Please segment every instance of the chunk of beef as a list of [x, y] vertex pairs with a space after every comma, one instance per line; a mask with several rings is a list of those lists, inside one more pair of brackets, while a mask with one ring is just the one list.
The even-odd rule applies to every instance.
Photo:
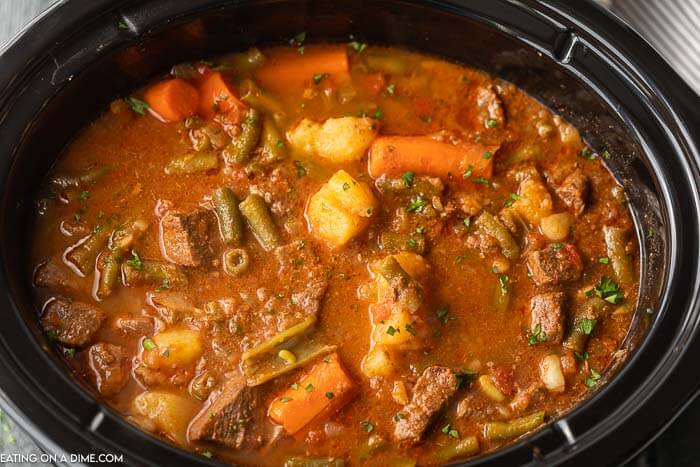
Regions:
[[588, 178], [579, 168], [572, 172], [563, 180], [561, 184], [555, 187], [555, 191], [557, 195], [564, 203], [568, 207], [578, 216], [582, 214], [585, 209], [589, 193], [589, 182]]
[[542, 333], [546, 336], [546, 341], [558, 344], [562, 342], [564, 335], [565, 319], [564, 308], [566, 297], [563, 292], [548, 292], [533, 296], [530, 302], [531, 313], [530, 326], [531, 330], [539, 325]]
[[264, 438], [264, 411], [261, 406], [258, 388], [247, 386], [243, 377], [239, 375], [226, 381], [221, 389], [210, 396], [208, 405], [195, 417], [190, 425], [188, 434], [190, 439], [196, 441], [212, 441], [235, 449], [239, 449], [244, 446], [248, 449], [253, 449], [262, 445]]
[[126, 380], [128, 374], [124, 367], [125, 357], [124, 349], [120, 346], [106, 343], [97, 343], [90, 348], [89, 353], [89, 361], [90, 367], [95, 375], [97, 387], [101, 394], [105, 396], [110, 396], [116, 394], [123, 386]]
[[489, 120], [495, 121], [497, 126], [503, 127], [505, 123], [505, 113], [501, 99], [493, 85], [489, 85], [487, 86], [482, 86], [478, 89], [476, 97], [476, 103], [480, 110], [479, 114], [483, 119], [484, 125]]
[[35, 271], [33, 280], [36, 287], [42, 287], [47, 288], [55, 292], [64, 292], [75, 289], [75, 284], [68, 269], [60, 266], [53, 261], [49, 260], [38, 266]]
[[50, 337], [55, 339], [65, 345], [75, 347], [82, 347], [89, 343], [99, 329], [106, 317], [104, 312], [100, 309], [88, 304], [73, 301], [67, 298], [59, 297], [52, 300], [46, 304], [41, 319], [41, 324]]
[[215, 256], [211, 243], [213, 237], [211, 233], [215, 224], [215, 216], [211, 211], [203, 210], [198, 210], [187, 213], [168, 213], [161, 219], [161, 242], [166, 259], [174, 263], [184, 266], [200, 266], [205, 265]]
[[581, 277], [582, 267], [582, 263], [578, 253], [573, 245], [568, 244], [559, 248], [552, 246], [539, 250], [530, 252], [527, 259], [527, 263], [533, 279], [536, 284], [540, 286], [547, 285], [555, 285], [566, 282], [575, 281]]
[[413, 444], [419, 442], [423, 433], [438, 412], [443, 409], [458, 389], [458, 381], [454, 374], [449, 368], [438, 366], [433, 366], [426, 369], [416, 382], [411, 400], [401, 411], [401, 416], [395, 424], [394, 437], [397, 441], [406, 441]]

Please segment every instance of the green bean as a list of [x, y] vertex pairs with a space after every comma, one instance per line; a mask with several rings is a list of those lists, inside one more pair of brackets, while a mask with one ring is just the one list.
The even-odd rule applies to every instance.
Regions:
[[139, 266], [130, 265], [126, 262], [122, 264], [122, 272], [126, 284], [131, 286], [149, 284], [157, 284], [161, 290], [180, 285], [186, 285], [188, 281], [187, 276], [183, 269], [179, 266], [173, 264], [160, 261], [148, 260], [141, 260]]
[[224, 271], [231, 276], [239, 276], [245, 272], [249, 266], [249, 257], [246, 251], [243, 249], [238, 248], [227, 251], [224, 255]]
[[453, 459], [471, 456], [479, 452], [480, 448], [478, 440], [475, 436], [468, 436], [453, 444], [449, 444], [436, 449], [434, 462], [441, 464], [446, 463]]
[[204, 172], [218, 168], [218, 158], [216, 154], [207, 152], [201, 152], [197, 153], [193, 153], [173, 159], [165, 166], [165, 173], [169, 175], [178, 175]]
[[241, 82], [239, 88], [242, 101], [272, 116], [275, 122], [282, 127], [286, 126], [286, 120], [287, 116], [282, 105], [278, 100], [259, 88], [251, 79], [246, 79]]
[[388, 256], [379, 263], [379, 273], [389, 284], [405, 286], [414, 280], [401, 266], [394, 256]]
[[253, 47], [244, 52], [237, 53], [225, 58], [224, 62], [232, 67], [239, 72], [252, 72], [266, 61], [266, 57], [257, 47]]
[[496, 239], [501, 247], [503, 255], [509, 259], [517, 259], [520, 254], [520, 247], [506, 228], [497, 218], [487, 211], [483, 211], [481, 215], [477, 219], [475, 223], [487, 233]]
[[270, 353], [278, 346], [310, 330], [315, 324], [317, 320], [316, 316], [313, 315], [305, 320], [289, 328], [274, 336], [270, 339], [243, 353], [241, 357], [243, 361], [248, 360], [265, 353]]
[[545, 411], [539, 411], [529, 415], [506, 422], [488, 422], [484, 424], [484, 439], [488, 441], [506, 441], [520, 436], [536, 428], [544, 422]]
[[627, 235], [627, 231], [622, 228], [607, 226], [603, 226], [603, 232], [607, 250], [607, 254], [609, 258], [617, 279], [623, 286], [627, 286], [634, 282], [634, 274], [632, 262], [626, 252]]
[[55, 175], [51, 178], [50, 183], [64, 189], [70, 187], [76, 188], [93, 183], [109, 172], [109, 167], [105, 166], [98, 167], [93, 167], [77, 172], [72, 172], [60, 174], [61, 173]]
[[290, 458], [285, 462], [284, 467], [344, 467], [345, 464], [344, 460], [336, 458], [312, 458], [295, 456]]
[[87, 239], [66, 253], [65, 259], [81, 272], [84, 276], [88, 274], [92, 268], [94, 268], [96, 258], [99, 253], [106, 245], [108, 238], [108, 232], [103, 229], [97, 232], [93, 232]]
[[262, 138], [263, 152], [262, 150], [264, 164], [271, 164], [285, 159], [287, 155], [283, 138], [275, 122], [271, 118], [267, 117], [263, 119]]
[[219, 222], [220, 233], [223, 241], [226, 245], [239, 244], [242, 240], [244, 223], [238, 205], [238, 201], [232, 190], [227, 187], [220, 187], [213, 191], [212, 199]]
[[241, 125], [241, 133], [235, 137], [222, 153], [224, 160], [227, 164], [245, 164], [250, 159], [250, 155], [257, 145], [260, 138], [262, 124], [260, 112], [251, 107], [247, 112]]
[[246, 219], [257, 240], [265, 251], [270, 251], [277, 247], [281, 244], [281, 240], [269, 211], [263, 199], [258, 195], [254, 194], [250, 194], [239, 206], [241, 212]]
[[591, 327], [581, 325], [586, 320], [598, 320], [606, 306], [606, 302], [601, 297], [592, 297], [582, 304], [575, 310], [574, 315], [573, 324], [570, 329], [567, 337], [563, 343], [563, 346], [575, 352], [583, 352], [590, 336]]
[[103, 264], [98, 283], [96, 294], [99, 298], [104, 298], [111, 295], [119, 280], [121, 269], [121, 263], [127, 251], [132, 245], [135, 240], [146, 230], [148, 226], [147, 222], [141, 219], [137, 220], [118, 228], [112, 233], [111, 238], [110, 246], [107, 252], [103, 255], [102, 264]]
[[121, 263], [123, 259], [123, 251], [119, 250], [114, 250], [105, 252], [102, 261], [102, 269], [100, 273], [96, 295], [100, 298], [105, 298], [111, 295], [119, 280], [121, 269]]
[[395, 298], [395, 305], [402, 309], [406, 310], [410, 313], [416, 312], [420, 307], [423, 301], [423, 294], [422, 289], [418, 282], [405, 271], [393, 256], [387, 256], [379, 265], [378, 272], [389, 284], [393, 291], [393, 295]]

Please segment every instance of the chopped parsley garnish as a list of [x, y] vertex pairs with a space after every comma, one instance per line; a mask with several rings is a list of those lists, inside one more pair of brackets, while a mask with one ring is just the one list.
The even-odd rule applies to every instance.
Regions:
[[136, 251], [132, 249], [132, 257], [126, 261], [126, 264], [130, 267], [134, 269], [139, 270], [143, 269], [143, 263], [140, 257]]
[[142, 345], [144, 349], [149, 351], [154, 349], [157, 347], [155, 343], [152, 339], [148, 338], [143, 340]]
[[74, 358], [77, 352], [75, 348], [64, 348], [64, 353], [67, 357], [72, 358]]
[[291, 389], [296, 390], [298, 390], [300, 386], [299, 385], [298, 383], [294, 383], [290, 385]]
[[646, 236], [647, 239], [651, 239], [654, 237], [655, 233], [654, 229], [651, 227], [649, 227], [647, 231]]
[[608, 150], [604, 150], [601, 155], [602, 155], [603, 159], [608, 160], [611, 158], [611, 155]]
[[401, 412], [397, 413], [393, 416], [393, 420], [396, 422], [397, 422], [405, 418], [405, 417]]
[[294, 161], [294, 163], [296, 170], [297, 177], [301, 178], [302, 177], [306, 175], [307, 175], [307, 171], [300, 161]]
[[285, 396], [285, 397], [280, 398], [279, 401], [284, 404], [285, 404], [293, 400], [293, 399], [294, 398]]
[[492, 118], [488, 119], [487, 119], [485, 123], [487, 128], [491, 129], [495, 128], [498, 124], [497, 120]]
[[208, 451], [203, 451], [205, 452], [201, 452], [201, 454], [203, 457], [211, 459], [213, 456], [212, 452]]
[[560, 249], [564, 247], [563, 243], [562, 243], [556, 242], [558, 243], [553, 243], [549, 246], [554, 249]]
[[342, 186], [343, 191], [346, 191], [350, 189], [350, 184], [348, 182], [344, 182]]
[[418, 226], [417, 228], [416, 226], [415, 233], [418, 235], [423, 235], [425, 232], [425, 227], [423, 226]]
[[589, 356], [588, 352], [580, 352], [574, 351], [574, 355], [576, 359], [580, 361], [584, 361], [588, 359], [590, 357]]
[[294, 36], [290, 41], [290, 45], [297, 46], [298, 46], [302, 45], [305, 41], [307, 36], [306, 32], [302, 32]]
[[504, 274], [500, 274], [498, 280], [499, 280], [500, 294], [504, 296], [508, 294], [508, 288], [509, 278], [508, 276]]
[[540, 343], [545, 342], [547, 337], [540, 324], [538, 322], [530, 332], [528, 339], [528, 345], [532, 346]]
[[305, 391], [308, 393], [312, 392], [314, 389], [314, 388], [313, 384], [309, 383], [305, 388]]
[[470, 178], [473, 172], [473, 167], [472, 165], [468, 165], [464, 173], [463, 174], [463, 178], [466, 179]]
[[483, 177], [478, 177], [473, 180], [473, 183], [478, 184], [485, 186], [490, 186], [490, 181], [487, 179]]
[[467, 217], [465, 218], [464, 218], [462, 222], [463, 222], [464, 226], [468, 229], [470, 228], [471, 224], [471, 217]]
[[511, 207], [517, 200], [522, 198], [522, 195], [519, 195], [515, 193], [510, 193], [507, 199], [504, 203], [505, 208], [506, 207]]
[[459, 433], [456, 429], [452, 429], [450, 424], [448, 424], [443, 427], [442, 426], [441, 432], [447, 435], [452, 438], [459, 438]]
[[320, 84], [323, 80], [327, 79], [330, 75], [329, 73], [315, 73], [313, 77], [313, 81], [316, 85]]
[[374, 430], [374, 426], [371, 422], [367, 420], [364, 420], [360, 422], [360, 424], [364, 430], [368, 433], [370, 433]]
[[282, 139], [278, 139], [275, 144], [277, 148], [281, 149], [284, 148], [285, 145], [283, 140]]
[[403, 173], [401, 177], [407, 187], [412, 187], [414, 182], [415, 174], [415, 173], [411, 171], [408, 171]]
[[406, 242], [407, 247], [410, 249], [415, 250], [417, 246], [417, 243], [415, 239], [411, 238], [409, 238]]
[[150, 108], [149, 104], [144, 101], [134, 97], [130, 96], [124, 99], [131, 109], [134, 112], [141, 115], [145, 115], [146, 110]]
[[400, 332], [400, 329], [394, 328], [394, 327], [390, 325], [387, 329], [386, 332], [388, 335], [393, 336], [397, 333]]
[[483, 155], [482, 156], [483, 159], [487, 159], [487, 160], [492, 158], [493, 156], [493, 152], [489, 151], [485, 151]]
[[395, 93], [395, 83], [394, 85], [393, 83], [386, 86], [386, 92], [389, 96], [393, 96]]
[[596, 156], [596, 154], [592, 152], [589, 148], [585, 147], [580, 151], [579, 155], [583, 158], [587, 160], [594, 160]]
[[383, 117], [383, 110], [379, 107], [377, 107], [374, 112], [372, 116], [373, 118], [377, 120], [381, 120]]
[[603, 276], [595, 287], [586, 292], [586, 296], [592, 296], [595, 294], [611, 304], [618, 304], [624, 300], [624, 294], [621, 288], [607, 276]]
[[326, 391], [328, 392], [325, 392], [325, 397], [330, 400], [331, 399], [333, 399], [334, 395], [334, 393], [330, 391]]
[[361, 53], [366, 49], [367, 45], [368, 44], [356, 41], [353, 41], [348, 44], [349, 47], [359, 54]]
[[470, 370], [465, 370], [454, 374], [458, 382], [458, 388], [465, 387], [475, 380], [477, 372]]
[[[256, 124], [256, 119], [251, 116], [246, 116], [243, 121], [242, 123], [247, 126], [252, 126]], [[280, 141], [279, 139], [278, 142]]]
[[588, 376], [585, 380], [584, 383], [586, 386], [590, 388], [594, 387], [601, 378], [601, 375], [595, 369], [591, 368]]
[[590, 319], [584, 318], [579, 321], [578, 326], [579, 330], [584, 334], [586, 335], [590, 335], [594, 329], [598, 321], [594, 319]]
[[165, 278], [164, 278], [160, 285], [156, 290], [156, 292], [162, 292], [160, 291], [166, 290], [170, 288], [170, 281], [168, 277], [167, 277]]
[[422, 196], [418, 196], [411, 201], [409, 205], [406, 209], [407, 212], [412, 213], [421, 213], [428, 204], [428, 200]]
[[443, 326], [448, 324], [447, 323], [451, 320], [457, 319], [454, 316], [449, 313], [449, 309], [446, 307], [441, 307], [436, 310], [436, 315], [438, 319]]
[[129, 28], [128, 24], [123, 20], [121, 20], [117, 23], [117, 27], [122, 30], [128, 30]]
[[415, 337], [417, 334], [416, 330], [415, 329], [412, 324], [408, 323], [406, 323], [405, 326], [405, 330], [410, 334]]
[[608, 257], [602, 257], [598, 259], [598, 263], [606, 265], [609, 264], [610, 261]]
[[81, 202], [85, 202], [89, 199], [90, 195], [90, 192], [88, 191], [81, 191], [79, 195], [79, 201]]

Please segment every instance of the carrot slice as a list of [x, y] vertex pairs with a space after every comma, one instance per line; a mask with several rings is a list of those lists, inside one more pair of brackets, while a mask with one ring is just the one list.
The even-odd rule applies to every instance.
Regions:
[[345, 371], [336, 353], [333, 353], [315, 365], [308, 374], [273, 401], [268, 412], [273, 421], [283, 426], [287, 433], [294, 434], [309, 423], [322, 417], [330, 416], [351, 400], [358, 393], [358, 388]]
[[349, 75], [349, 66], [347, 48], [343, 46], [321, 46], [315, 47], [307, 46], [302, 54], [294, 50], [278, 50], [271, 54], [266, 62], [257, 70], [255, 75], [260, 84], [267, 89], [278, 92], [293, 88], [300, 88], [314, 82], [314, 77], [322, 79], [329, 79], [341, 82], [346, 80]]
[[168, 79], [154, 85], [147, 89], [144, 96], [144, 100], [148, 103], [152, 111], [162, 120], [166, 122], [172, 122], [179, 121], [194, 114], [197, 108], [199, 101], [198, 91], [192, 86], [183, 80], [179, 79]]
[[375, 178], [384, 174], [392, 176], [400, 175], [408, 171], [446, 178], [452, 177], [462, 181], [464, 176], [471, 178], [481, 177], [490, 178], [493, 170], [492, 157], [499, 146], [488, 146], [471, 143], [464, 143], [457, 145], [437, 141], [427, 136], [387, 136], [376, 139], [370, 147], [369, 154], [369, 175]]
[[226, 114], [232, 111], [236, 111], [240, 113], [248, 107], [241, 101], [237, 97], [224, 80], [220, 72], [213, 72], [207, 73], [201, 79], [199, 87], [200, 100], [198, 113], [205, 118], [210, 118], [217, 114]]

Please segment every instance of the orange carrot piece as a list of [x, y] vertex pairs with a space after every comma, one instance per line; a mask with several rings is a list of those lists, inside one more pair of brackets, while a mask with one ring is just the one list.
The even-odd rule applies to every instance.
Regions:
[[350, 401], [358, 393], [358, 388], [348, 375], [340, 362], [337, 354], [333, 353], [318, 363], [296, 384], [288, 389], [272, 402], [268, 412], [273, 421], [283, 426], [287, 433], [293, 434], [314, 420], [330, 416]]
[[437, 141], [427, 136], [387, 136], [376, 139], [370, 147], [369, 154], [369, 174], [374, 178], [384, 175], [397, 176], [409, 171], [419, 174], [423, 174], [447, 178], [452, 177], [457, 180], [462, 180], [465, 172], [470, 173], [469, 178], [484, 177], [489, 179], [492, 175], [493, 166], [492, 161], [493, 155], [499, 146], [488, 146], [472, 143], [464, 143], [457, 145]]
[[197, 108], [199, 102], [199, 98], [197, 90], [185, 81], [180, 79], [168, 79], [154, 85], [147, 89], [145, 93], [144, 98], [154, 113], [162, 120], [166, 122], [172, 122], [179, 121], [194, 114]]
[[330, 79], [334, 81], [345, 81], [349, 73], [349, 66], [347, 50], [346, 46], [306, 46], [303, 55], [295, 50], [280, 50], [270, 54], [267, 60], [255, 73], [255, 77], [263, 87], [273, 91], [280, 92], [292, 88], [301, 88], [314, 82], [314, 76], [323, 77], [323, 80]]
[[217, 114], [225, 114], [236, 109], [239, 113], [248, 108], [234, 93], [224, 80], [220, 72], [211, 72], [204, 75], [201, 80], [199, 86], [200, 101], [198, 114], [205, 118], [210, 118]]

